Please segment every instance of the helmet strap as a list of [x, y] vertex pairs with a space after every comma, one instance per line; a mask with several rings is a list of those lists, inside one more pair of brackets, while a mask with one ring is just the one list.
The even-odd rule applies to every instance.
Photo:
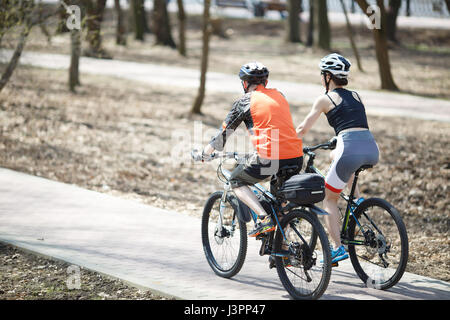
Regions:
[[246, 81], [241, 81], [241, 83], [245, 93], [247, 93], [249, 86], [247, 81], [247, 85], [246, 86]]
[[323, 74], [324, 84], [325, 82], [325, 87], [326, 89], [325, 94], [327, 94], [329, 90], [329, 86], [331, 79], [331, 74], [329, 80], [327, 80], [327, 75], [326, 77], [327, 73], [325, 71]]

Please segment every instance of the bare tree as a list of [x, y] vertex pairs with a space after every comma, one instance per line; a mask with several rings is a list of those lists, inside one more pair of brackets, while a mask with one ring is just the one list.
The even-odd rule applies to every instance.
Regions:
[[401, 6], [402, 0], [389, 0], [388, 5], [388, 7], [386, 11], [386, 26], [387, 36], [388, 40], [390, 40], [394, 42], [397, 42], [396, 32], [397, 30], [397, 19], [399, 11]]
[[87, 40], [89, 43], [89, 49], [85, 51], [84, 55], [92, 57], [106, 59], [112, 59], [111, 55], [103, 48], [102, 43], [101, 28], [101, 24], [103, 20], [103, 16], [106, 4], [106, 0], [80, 0], [86, 10], [86, 22], [88, 31], [87, 32]]
[[341, 4], [345, 17], [346, 21], [347, 31], [352, 48], [354, 54], [357, 62], [358, 69], [363, 72], [362, 64], [361, 66], [360, 56], [354, 40], [353, 35], [354, 32], [348, 17], [347, 9], [343, 0], [340, 0]]
[[0, 40], [6, 32], [20, 28], [20, 35], [13, 53], [0, 78], [0, 91], [3, 89], [10, 79], [19, 62], [20, 58], [28, 36], [33, 26], [38, 25], [44, 22], [52, 15], [56, 15], [59, 9], [43, 13], [40, 7], [35, 5], [34, 1], [9, 0], [0, 2]]
[[178, 22], [179, 40], [178, 49], [179, 53], [183, 56], [186, 56], [186, 41], [185, 34], [186, 16], [184, 8], [183, 0], [177, 0], [178, 10]]
[[164, 45], [169, 46], [176, 49], [176, 45], [173, 39], [171, 32], [170, 20], [167, 9], [167, 4], [166, 0], [154, 0], [153, 20], [154, 22], [153, 27], [156, 38], [156, 44]]
[[125, 24], [124, 13], [122, 9], [120, 4], [120, 0], [114, 0], [115, 9], [117, 21], [116, 28], [116, 44], [125, 46], [127, 42], [126, 35], [126, 28]]
[[[394, 81], [391, 71], [386, 32], [386, 13], [384, 5], [383, 0], [377, 0], [377, 5], [380, 11], [380, 27], [376, 26], [372, 28], [374, 37], [376, 55], [379, 69], [379, 73], [381, 82], [381, 89], [384, 89], [393, 91], [397, 91], [399, 90], [397, 86]], [[372, 18], [373, 12], [369, 9], [369, 5], [366, 0], [356, 0], [356, 1], [364, 13], [370, 18]]]
[[133, 31], [134, 31], [135, 39], [137, 40], [144, 41], [144, 39], [146, 28], [146, 17], [145, 19], [146, 12], [145, 14], [144, 0], [130, 0], [129, 5], [130, 3], [130, 13], [131, 11], [130, 19]]
[[330, 50], [331, 44], [331, 38], [330, 27], [328, 19], [328, 15], [327, 2], [326, 0], [316, 0], [313, 7], [314, 15], [313, 45], [318, 48], [326, 50]]
[[301, 11], [301, 4], [302, 0], [288, 0], [287, 3], [288, 14], [288, 18], [286, 22], [287, 26], [287, 42], [297, 43], [301, 42], [300, 30], [300, 26], [299, 15]]
[[314, 36], [313, 38], [314, 30], [314, 0], [309, 0], [309, 17], [308, 30], [306, 46], [312, 46], [314, 41]]
[[202, 45], [201, 71], [200, 74], [200, 83], [197, 95], [191, 110], [191, 113], [196, 114], [201, 114], [201, 106], [202, 106], [205, 94], [206, 80], [206, 76], [208, 64], [209, 46], [210, 32], [211, 34], [210, 25], [210, 0], [204, 0], [203, 21], [202, 34], [203, 32]]
[[69, 69], [69, 89], [73, 92], [75, 92], [75, 87], [80, 85], [79, 74], [79, 60], [81, 52], [81, 31], [75, 28], [72, 29], [70, 34], [71, 38], [71, 57]]

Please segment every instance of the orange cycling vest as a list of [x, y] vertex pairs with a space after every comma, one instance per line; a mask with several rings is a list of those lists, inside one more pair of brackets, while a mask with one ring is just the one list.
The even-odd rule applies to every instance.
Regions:
[[252, 92], [250, 103], [250, 111], [253, 122], [253, 130], [249, 130], [253, 144], [259, 156], [266, 159], [289, 159], [299, 157], [303, 155], [302, 146], [302, 141], [297, 135], [293, 122], [288, 102], [285, 98], [278, 90], [266, 88], [260, 84], [256, 90]]
[[227, 116], [222, 126], [222, 130], [211, 140], [210, 144], [217, 150], [223, 150], [227, 137], [238, 127], [241, 122], [245, 122], [247, 128], [250, 134], [252, 143], [260, 158], [269, 159], [291, 159], [303, 156], [302, 145], [302, 141], [297, 135], [293, 123], [288, 102], [282, 94], [276, 89], [265, 88], [263, 85], [259, 85], [256, 90], [248, 93], [244, 95], [234, 103], [232, 109]]

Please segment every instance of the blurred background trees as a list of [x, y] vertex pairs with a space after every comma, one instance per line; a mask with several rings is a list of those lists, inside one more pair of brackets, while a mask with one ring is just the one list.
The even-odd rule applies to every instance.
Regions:
[[[330, 12], [344, 12], [348, 41], [360, 72], [365, 58], [358, 53], [358, 42], [355, 38], [354, 21], [350, 21], [349, 14], [357, 13], [365, 15], [369, 20], [373, 18], [371, 6], [376, 5], [379, 11], [380, 28], [372, 28], [374, 51], [377, 61], [381, 89], [395, 91], [399, 90], [391, 71], [391, 63], [388, 50], [402, 45], [397, 35], [397, 20], [401, 12], [411, 13], [411, 6], [419, 4], [414, 0], [271, 0], [213, 0], [205, 1], [179, 0], [83, 0], [50, 1], [52, 5], [43, 0], [24, 1], [16, 0], [0, 0], [0, 46], [4, 33], [15, 33], [16, 37], [16, 46], [13, 51], [10, 62], [3, 70], [0, 89], [7, 83], [17, 64], [32, 26], [38, 26], [50, 42], [53, 34], [66, 34], [71, 40], [71, 61], [69, 71], [69, 87], [72, 92], [81, 83], [78, 70], [80, 55], [104, 59], [112, 59], [116, 51], [114, 47], [105, 48], [102, 28], [106, 14], [111, 22], [111, 11], [115, 32], [115, 44], [122, 46], [127, 50], [128, 36], [146, 45], [146, 35], [151, 35], [153, 44], [165, 46], [178, 50], [180, 57], [188, 57], [189, 39], [186, 35], [186, 26], [189, 18], [188, 14], [199, 15], [200, 12], [190, 13], [185, 7], [191, 8], [195, 4], [205, 7], [210, 5], [213, 10], [212, 16], [203, 17], [201, 58], [200, 69], [202, 75], [207, 72], [209, 44], [212, 35], [217, 35], [229, 41], [231, 46], [233, 41], [223, 26], [226, 19], [234, 19], [221, 14], [222, 8], [241, 8], [250, 14], [247, 18], [249, 25], [266, 18], [274, 11], [280, 12], [279, 19], [284, 20], [285, 36], [286, 42], [310, 47], [319, 56], [336, 51], [333, 39]], [[68, 29], [66, 23], [70, 13], [66, 11], [69, 5], [76, 5], [80, 7], [81, 15], [81, 30]], [[199, 94], [194, 105], [193, 111], [199, 110], [204, 92], [206, 76], [201, 75]], [[433, 9], [448, 10], [449, 0], [428, 0]], [[43, 22], [50, 17], [56, 17], [59, 22], [54, 29]], [[167, 9], [170, 4], [172, 13]], [[148, 45], [148, 50], [152, 50], [152, 46]], [[111, 9], [108, 14], [107, 7]]]

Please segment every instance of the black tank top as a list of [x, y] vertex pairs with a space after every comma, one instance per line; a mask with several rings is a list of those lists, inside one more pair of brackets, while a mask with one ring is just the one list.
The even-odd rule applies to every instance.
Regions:
[[336, 106], [326, 114], [329, 123], [334, 129], [337, 136], [341, 130], [352, 128], [365, 128], [369, 129], [366, 115], [364, 106], [361, 102], [354, 98], [351, 91], [341, 88], [337, 88], [332, 91], [337, 92], [343, 101], [338, 105], [327, 95], [332, 102]]

